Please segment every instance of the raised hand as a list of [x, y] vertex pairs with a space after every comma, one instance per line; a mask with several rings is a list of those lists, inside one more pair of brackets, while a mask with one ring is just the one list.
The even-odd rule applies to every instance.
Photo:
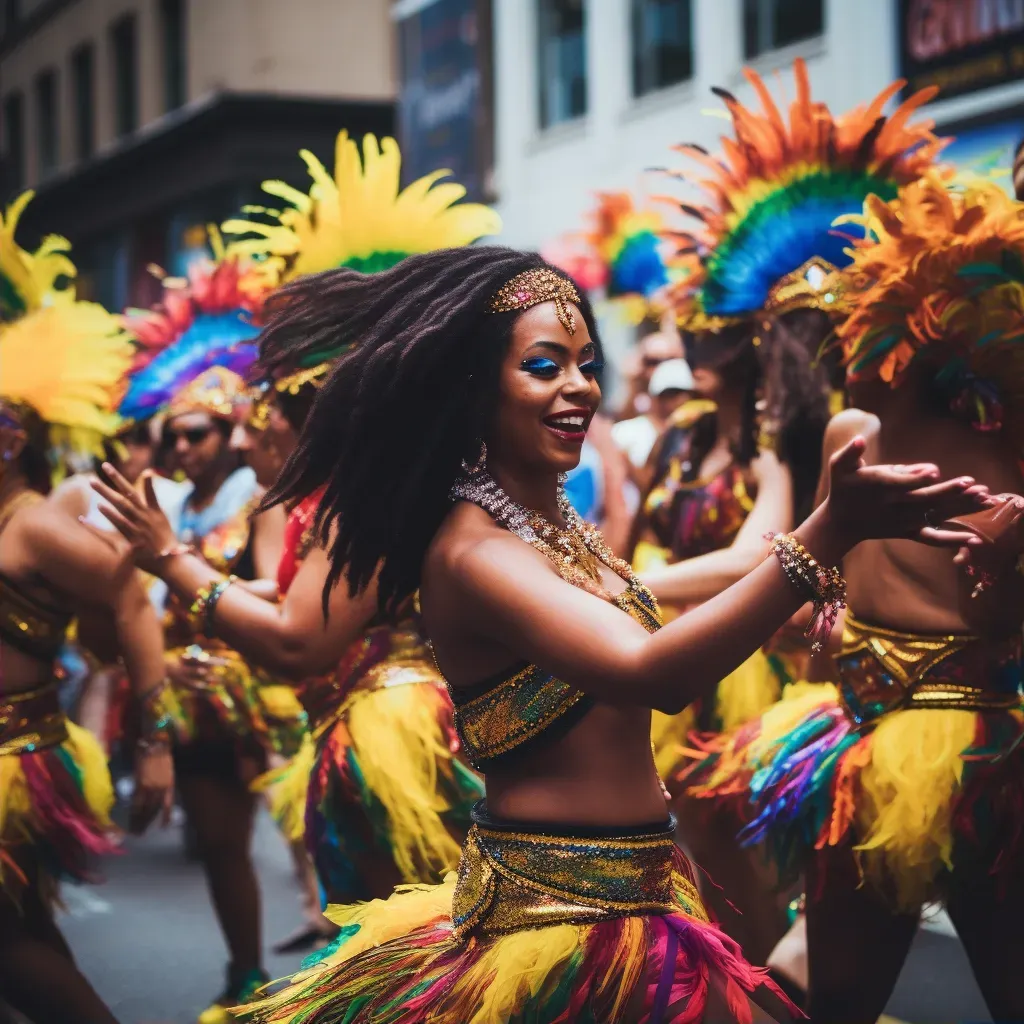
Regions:
[[927, 463], [908, 465], [864, 465], [865, 439], [857, 437], [834, 455], [830, 462], [830, 488], [827, 500], [829, 516], [834, 529], [852, 546], [866, 539], [907, 538], [938, 546], [973, 547], [983, 542], [975, 532], [949, 520], [986, 508], [991, 501], [988, 489], [969, 476], [940, 481], [938, 466]]
[[159, 505], [155, 491], [152, 473], [143, 473], [143, 496], [109, 463], [103, 463], [103, 470], [111, 484], [95, 479], [90, 485], [108, 504], [100, 506], [100, 511], [131, 545], [136, 565], [147, 572], [158, 576], [168, 553], [176, 547], [177, 539], [169, 521]]

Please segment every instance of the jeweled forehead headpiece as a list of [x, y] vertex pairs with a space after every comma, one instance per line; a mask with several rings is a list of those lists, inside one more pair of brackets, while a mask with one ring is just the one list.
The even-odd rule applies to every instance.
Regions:
[[547, 268], [538, 268], [519, 273], [508, 282], [489, 300], [488, 311], [492, 313], [503, 313], [526, 309], [550, 301], [554, 302], [558, 320], [570, 335], [574, 335], [576, 330], [576, 317], [569, 304], [579, 305], [580, 297], [576, 287], [565, 277]]
[[214, 366], [203, 372], [173, 398], [168, 408], [168, 417], [172, 418], [186, 413], [203, 412], [217, 418], [231, 420], [235, 417], [235, 405], [245, 389], [244, 381], [240, 376], [222, 367]]

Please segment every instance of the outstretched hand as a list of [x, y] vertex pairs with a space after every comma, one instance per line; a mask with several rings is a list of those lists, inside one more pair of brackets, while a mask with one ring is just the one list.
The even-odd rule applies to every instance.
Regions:
[[938, 467], [930, 463], [907, 465], [864, 465], [865, 440], [857, 436], [830, 459], [829, 516], [836, 530], [852, 546], [866, 539], [900, 538], [911, 539], [935, 546], [973, 547], [983, 542], [975, 533], [948, 520], [986, 508], [991, 499], [987, 488], [970, 477], [959, 477], [943, 481]]
[[147, 471], [143, 476], [143, 495], [139, 493], [110, 463], [103, 463], [103, 470], [110, 484], [94, 479], [90, 486], [108, 503], [100, 506], [100, 511], [131, 545], [136, 566], [154, 575], [159, 575], [166, 552], [176, 544], [177, 539], [169, 521], [159, 505], [151, 473]]

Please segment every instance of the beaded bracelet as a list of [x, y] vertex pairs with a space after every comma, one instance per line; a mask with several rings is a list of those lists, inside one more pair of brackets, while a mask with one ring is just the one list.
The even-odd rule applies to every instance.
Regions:
[[205, 602], [204, 613], [204, 634], [212, 637], [214, 630], [214, 612], [223, 594], [237, 581], [238, 577], [233, 574], [225, 579], [218, 581], [211, 589]]
[[828, 641], [841, 610], [846, 607], [846, 582], [837, 568], [826, 568], [817, 562], [795, 536], [788, 534], [767, 534], [766, 538], [772, 541], [770, 550], [777, 558], [789, 582], [812, 602], [814, 611], [803, 635], [812, 641], [812, 651], [820, 651]]
[[189, 608], [188, 615], [190, 623], [195, 630], [207, 636], [213, 636], [213, 614], [217, 604], [227, 589], [237, 581], [237, 576], [231, 575], [212, 584], [198, 589]]

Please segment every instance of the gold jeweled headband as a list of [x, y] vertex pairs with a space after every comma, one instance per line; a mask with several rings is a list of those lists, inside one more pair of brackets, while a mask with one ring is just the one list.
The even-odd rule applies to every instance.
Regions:
[[558, 320], [570, 335], [574, 335], [576, 328], [576, 317], [568, 303], [579, 304], [580, 296], [575, 286], [563, 276], [547, 268], [539, 268], [522, 272], [511, 279], [489, 300], [488, 311], [494, 313], [502, 313], [525, 309], [549, 301], [554, 301]]

